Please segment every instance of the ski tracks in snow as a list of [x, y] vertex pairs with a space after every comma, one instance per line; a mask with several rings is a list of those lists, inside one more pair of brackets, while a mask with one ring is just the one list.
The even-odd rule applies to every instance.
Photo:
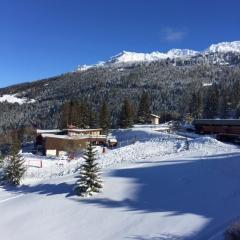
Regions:
[[24, 196], [24, 194], [14, 194], [6, 191], [0, 187], [0, 204], [4, 203], [17, 198]]

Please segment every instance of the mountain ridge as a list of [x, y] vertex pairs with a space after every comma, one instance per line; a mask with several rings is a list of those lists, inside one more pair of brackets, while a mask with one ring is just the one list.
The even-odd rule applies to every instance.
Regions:
[[197, 51], [190, 49], [179, 49], [175, 48], [171, 49], [165, 53], [158, 51], [154, 51], [150, 53], [143, 53], [127, 51], [123, 51], [112, 57], [108, 60], [104, 62], [102, 61], [96, 64], [90, 65], [79, 65], [76, 71], [85, 71], [93, 67], [101, 67], [118, 64], [128, 64], [141, 62], [145, 62], [158, 61], [166, 59], [189, 58], [194, 57], [198, 55], [205, 56], [203, 55], [222, 53], [240, 53], [240, 41], [234, 41], [232, 42], [222, 42], [215, 44], [210, 45], [208, 48], [202, 51]]

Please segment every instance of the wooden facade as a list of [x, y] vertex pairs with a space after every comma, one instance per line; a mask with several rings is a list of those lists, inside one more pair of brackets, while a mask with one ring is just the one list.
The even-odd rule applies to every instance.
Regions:
[[78, 151], [85, 148], [90, 142], [97, 145], [102, 144], [106, 144], [106, 135], [100, 135], [102, 129], [66, 129], [64, 130], [56, 131], [55, 134], [50, 131], [42, 130], [37, 131], [36, 141], [36, 145], [37, 149], [41, 149], [44, 154], [51, 156], [57, 156], [66, 154], [67, 152], [71, 152]]
[[208, 134], [217, 134], [219, 137], [224, 138], [229, 138], [240, 137], [240, 119], [223, 119], [219, 120], [207, 119], [198, 119], [193, 121], [193, 126], [194, 124], [197, 133]]

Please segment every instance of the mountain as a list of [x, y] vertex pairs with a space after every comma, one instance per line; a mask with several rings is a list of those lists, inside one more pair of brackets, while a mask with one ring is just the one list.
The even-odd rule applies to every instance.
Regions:
[[[240, 41], [235, 42], [214, 44], [205, 50], [200, 52], [186, 49], [172, 49], [165, 53], [158, 52], [146, 53], [123, 52], [103, 62], [88, 66], [79, 66], [77, 70], [57, 76], [29, 83], [20, 84], [0, 89], [0, 133], [10, 129], [26, 127], [51, 128], [58, 128], [62, 118], [61, 111], [64, 103], [71, 100], [77, 100], [90, 105], [97, 113], [102, 102], [106, 101], [111, 112], [113, 126], [117, 126], [119, 113], [124, 99], [128, 97], [136, 112], [143, 90], [149, 94], [151, 102], [151, 112], [162, 115], [162, 119], [180, 118], [197, 111], [194, 107], [197, 103], [202, 117], [240, 117]], [[196, 103], [196, 94], [201, 98], [201, 102]]]
[[93, 65], [80, 65], [77, 69], [77, 71], [85, 71], [93, 67], [102, 67], [112, 65], [110, 66], [117, 65], [132, 64], [142, 62], [160, 61], [166, 59], [185, 59], [195, 57], [202, 58], [207, 55], [216, 55], [214, 59], [215, 62], [219, 62], [221, 64], [230, 64], [221, 54], [240, 54], [240, 41], [235, 41], [233, 42], [224, 42], [216, 44], [211, 45], [210, 47], [205, 50], [200, 52], [198, 51], [187, 49], [172, 49], [165, 53], [157, 51], [150, 53], [138, 53], [134, 52], [124, 51], [110, 58], [110, 60]]
[[211, 45], [207, 50], [206, 52], [215, 53], [227, 53], [231, 52], [236, 53], [240, 53], [240, 41], [236, 41], [232, 42], [224, 42], [216, 44]]

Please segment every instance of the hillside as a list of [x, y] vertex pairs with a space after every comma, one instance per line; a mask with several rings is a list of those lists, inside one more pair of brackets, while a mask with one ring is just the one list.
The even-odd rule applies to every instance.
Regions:
[[[240, 76], [240, 42], [233, 42], [231, 43], [222, 43], [210, 46], [207, 50], [200, 52], [189, 50], [172, 49], [166, 53], [155, 52], [150, 54], [124, 52], [116, 56], [105, 62], [90, 66], [81, 66], [75, 71], [63, 74], [62, 75], [30, 83], [26, 83], [5, 88], [0, 90], [0, 132], [9, 129], [24, 127], [55, 128], [59, 125], [60, 114], [63, 103], [72, 99], [76, 99], [91, 104], [93, 108], [97, 110], [102, 102], [106, 100], [111, 111], [113, 126], [116, 126], [117, 119], [123, 98], [129, 98], [136, 109], [139, 99], [143, 91], [148, 92], [151, 98], [151, 109], [153, 113], [160, 114], [166, 112], [174, 113], [182, 117], [191, 111], [192, 94], [196, 93], [201, 95], [203, 112], [211, 102], [211, 95], [217, 93], [217, 98], [211, 114], [216, 117], [238, 117], [238, 113], [236, 110], [240, 101], [239, 92], [240, 86], [239, 82]], [[226, 103], [223, 107], [222, 103]]]

